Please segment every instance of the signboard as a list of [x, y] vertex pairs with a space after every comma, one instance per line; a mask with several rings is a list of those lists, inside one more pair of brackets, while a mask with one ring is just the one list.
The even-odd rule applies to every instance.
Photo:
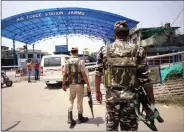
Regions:
[[27, 59], [20, 59], [21, 64], [22, 63], [26, 63]]
[[74, 10], [72, 11], [68, 11], [65, 10], [61, 11], [53, 11], [43, 12], [39, 12], [34, 14], [30, 14], [25, 16], [23, 16], [16, 18], [17, 23], [18, 21], [22, 21], [27, 20], [40, 18], [52, 16], [61, 16], [72, 15], [76, 15], [81, 16], [85, 15], [85, 12], [81, 11]]
[[68, 45], [58, 45], [56, 46], [55, 47], [55, 52], [68, 52]]
[[149, 68], [150, 72], [150, 73], [153, 84], [158, 83], [162, 82], [161, 81], [160, 67], [158, 66], [150, 66], [150, 70]]

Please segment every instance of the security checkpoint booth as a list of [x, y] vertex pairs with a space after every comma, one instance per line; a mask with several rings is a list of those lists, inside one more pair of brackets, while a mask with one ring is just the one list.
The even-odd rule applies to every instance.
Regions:
[[16, 50], [16, 52], [18, 63], [18, 67], [19, 65], [22, 69], [23, 67], [24, 72], [25, 72], [24, 74], [28, 73], [26, 71], [25, 73], [26, 69], [26, 63], [28, 59], [32, 60], [32, 67], [33, 67], [32, 71], [32, 75], [36, 74], [35, 73], [34, 68], [34, 64], [36, 61], [37, 60], [40, 65], [41, 59], [44, 55], [48, 55], [48, 54], [47, 52], [43, 52], [40, 50], [28, 50], [27, 52], [23, 51], [25, 50], [20, 48]]

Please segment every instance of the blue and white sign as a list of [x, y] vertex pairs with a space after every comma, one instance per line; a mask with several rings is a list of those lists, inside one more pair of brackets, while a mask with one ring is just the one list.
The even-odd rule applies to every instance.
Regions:
[[66, 45], [58, 45], [56, 46], [55, 47], [55, 51], [58, 52], [68, 52], [68, 46]]
[[85, 15], [85, 12], [81, 11], [77, 11], [73, 10], [75, 11], [54, 11], [37, 13], [24, 16], [23, 16], [16, 18], [16, 21], [20, 21], [32, 19], [40, 18], [52, 16], [61, 16], [65, 15], [63, 16], [70, 15], [83, 15], [81, 16]]

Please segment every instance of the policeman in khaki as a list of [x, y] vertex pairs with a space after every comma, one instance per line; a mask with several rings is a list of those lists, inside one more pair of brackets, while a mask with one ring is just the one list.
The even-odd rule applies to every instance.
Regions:
[[66, 79], [69, 83], [69, 87], [70, 91], [69, 99], [68, 116], [68, 123], [72, 125], [75, 125], [76, 123], [73, 118], [73, 116], [72, 112], [73, 108], [74, 100], [76, 97], [77, 95], [77, 100], [78, 118], [78, 123], [83, 123], [88, 121], [88, 119], [87, 117], [83, 117], [83, 106], [84, 88], [84, 81], [85, 81], [88, 87], [88, 92], [91, 92], [91, 90], [87, 76], [85, 72], [85, 65], [84, 61], [79, 59], [78, 56], [78, 48], [75, 47], [71, 49], [71, 58], [67, 60], [66, 59], [65, 65], [65, 69], [63, 77], [63, 90], [66, 91]]
[[135, 112], [135, 104], [136, 94], [135, 89], [140, 86], [144, 87], [147, 93], [150, 104], [154, 104], [153, 86], [151, 80], [150, 76], [149, 69], [146, 58], [144, 49], [138, 45], [129, 43], [127, 40], [129, 35], [129, 31], [128, 24], [124, 21], [119, 21], [114, 24], [114, 36], [115, 42], [109, 45], [107, 45], [101, 48], [97, 58], [97, 62], [95, 82], [96, 86], [96, 99], [101, 103], [102, 98], [101, 94], [100, 89], [101, 76], [103, 76], [104, 84], [106, 88], [106, 111], [107, 109], [106, 118], [106, 131], [118, 131], [119, 124], [122, 131], [138, 131], [138, 118]]

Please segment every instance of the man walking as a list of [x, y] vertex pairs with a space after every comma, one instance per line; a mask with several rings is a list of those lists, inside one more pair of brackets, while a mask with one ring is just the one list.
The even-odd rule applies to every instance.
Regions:
[[117, 21], [114, 26], [114, 38], [115, 42], [109, 45], [105, 46], [101, 48], [97, 60], [97, 64], [95, 81], [96, 87], [96, 98], [101, 104], [102, 98], [100, 90], [101, 76], [104, 75], [104, 86], [107, 88], [106, 93], [106, 111], [107, 109], [106, 118], [106, 131], [118, 131], [119, 124], [122, 131], [138, 131], [138, 120], [137, 116], [135, 112], [135, 103], [134, 105], [135, 97], [135, 88], [142, 86], [144, 87], [148, 95], [149, 100], [152, 105], [154, 102], [153, 87], [151, 81], [147, 62], [144, 49], [136, 44], [130, 44], [127, 40], [129, 35], [129, 31], [128, 24], [124, 21]]
[[26, 66], [27, 64], [27, 68], [28, 80], [29, 84], [31, 82], [30, 78], [32, 69], [32, 61], [30, 60], [28, 60]]
[[39, 74], [39, 64], [37, 60], [36, 61], [34, 65], [35, 73], [35, 80], [38, 80]]
[[76, 123], [73, 118], [73, 116], [72, 112], [73, 108], [74, 100], [76, 97], [77, 95], [77, 100], [78, 118], [78, 123], [83, 123], [88, 121], [88, 119], [87, 117], [83, 117], [83, 105], [84, 87], [84, 81], [85, 81], [88, 87], [88, 92], [91, 92], [91, 90], [87, 76], [85, 72], [85, 65], [84, 61], [79, 59], [78, 56], [78, 48], [75, 47], [71, 49], [71, 58], [67, 60], [66, 59], [65, 69], [63, 77], [63, 90], [66, 91], [66, 79], [69, 83], [69, 87], [70, 91], [69, 99], [68, 116], [68, 123], [72, 125], [75, 125]]

